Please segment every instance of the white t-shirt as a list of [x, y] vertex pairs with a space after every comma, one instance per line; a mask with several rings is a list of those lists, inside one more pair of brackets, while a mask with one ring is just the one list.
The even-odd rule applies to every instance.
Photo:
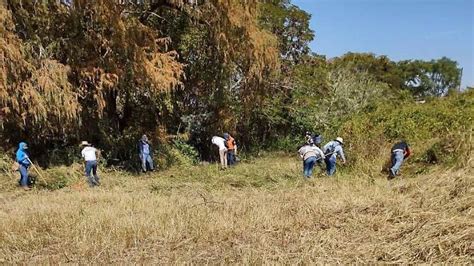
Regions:
[[226, 146], [225, 145], [225, 139], [221, 137], [217, 136], [214, 136], [212, 139], [212, 143], [218, 146], [219, 148], [219, 150], [227, 150]]
[[96, 153], [97, 149], [93, 147], [85, 147], [81, 152], [81, 154], [85, 161], [95, 161], [97, 160]]

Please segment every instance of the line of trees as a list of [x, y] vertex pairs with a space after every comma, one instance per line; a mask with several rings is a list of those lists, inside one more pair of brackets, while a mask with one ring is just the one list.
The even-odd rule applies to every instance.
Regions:
[[76, 0], [72, 2], [6, 0], [0, 6], [0, 137], [4, 149], [11, 149], [20, 139], [29, 141], [34, 151], [67, 150], [84, 138], [105, 149], [108, 160], [123, 162], [135, 159], [134, 143], [142, 133], [149, 133], [165, 155], [176, 139], [190, 144], [182, 149], [197, 148], [203, 159], [209, 159], [209, 138], [214, 134], [226, 131], [233, 133], [245, 148], [270, 146], [289, 136], [297, 136], [308, 129], [323, 131], [338, 124], [342, 117], [364, 110], [373, 102], [386, 98], [397, 100], [408, 97], [442, 96], [459, 87], [460, 73], [457, 63], [447, 58], [425, 62], [418, 60], [395, 62], [384, 56], [351, 53], [331, 60], [311, 53], [308, 46], [315, 34], [309, 27], [310, 15], [287, 0], [263, 1], [190, 1], [178, 0], [138, 1]]

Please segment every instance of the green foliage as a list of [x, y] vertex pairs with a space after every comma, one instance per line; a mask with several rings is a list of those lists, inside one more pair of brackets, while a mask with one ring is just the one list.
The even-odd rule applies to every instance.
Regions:
[[311, 15], [293, 4], [288, 0], [275, 0], [273, 1], [266, 1], [260, 5], [260, 23], [263, 27], [276, 35], [279, 40], [281, 57], [286, 63], [293, 64], [297, 64], [302, 56], [306, 55], [310, 52], [309, 44], [314, 38], [314, 31], [309, 26]]
[[271, 150], [286, 152], [290, 154], [295, 154], [296, 151], [299, 145], [302, 145], [305, 141], [303, 137], [295, 134], [296, 135], [290, 135], [278, 137], [275, 138], [274, 141], [269, 144], [268, 147]]
[[351, 163], [360, 165], [369, 162], [385, 160], [380, 155], [386, 153], [388, 158], [390, 147], [397, 141], [404, 138], [413, 147], [414, 153], [412, 161], [423, 163], [440, 163], [453, 164], [459, 166], [465, 166], [471, 158], [472, 146], [471, 142], [473, 130], [474, 104], [474, 93], [468, 92], [444, 98], [434, 99], [424, 104], [406, 101], [395, 104], [381, 102], [370, 111], [355, 116], [343, 124], [338, 133], [345, 138], [348, 147]]
[[39, 181], [37, 177], [34, 179], [38, 180], [36, 182], [38, 188], [50, 190], [56, 190], [67, 187], [67, 186], [71, 185], [70, 180], [71, 180], [71, 176], [66, 173], [58, 171], [55, 171], [54, 176], [54, 178], [47, 183], [41, 183], [41, 181]]
[[173, 142], [174, 148], [183, 156], [178, 156], [178, 161], [182, 164], [183, 164], [190, 165], [188, 164], [194, 165], [198, 163], [199, 161], [199, 152], [192, 146], [180, 139], [174, 139]]
[[[269, 123], [269, 128], [276, 128], [277, 132], [272, 135], [272, 139], [279, 138], [286, 135], [291, 135], [291, 138], [298, 139], [307, 131], [318, 132], [331, 137], [342, 123], [354, 115], [363, 112], [384, 98], [389, 99], [398, 98], [389, 85], [383, 82], [367, 70], [362, 68], [356, 72], [351, 64], [328, 63], [324, 57], [315, 55], [304, 57], [303, 63], [293, 67], [291, 85], [282, 86], [282, 93], [273, 96], [264, 107], [261, 112]], [[275, 147], [275, 143], [270, 142], [270, 147]], [[279, 143], [279, 139], [273, 141]], [[281, 148], [287, 148], [284, 144]]]
[[369, 73], [377, 81], [382, 82], [387, 84], [395, 91], [399, 90], [403, 85], [404, 80], [400, 74], [396, 63], [392, 61], [386, 56], [379, 56], [369, 53], [348, 53], [340, 57], [337, 57], [331, 60], [330, 63], [332, 69], [337, 69], [346, 68], [352, 73]]
[[461, 70], [458, 66], [457, 62], [445, 57], [440, 58], [440, 59], [428, 61], [412, 60], [403, 61], [398, 63], [398, 68], [399, 68], [404, 81], [404, 87], [408, 89], [418, 96], [442, 96], [447, 94], [449, 90], [459, 90], [461, 79]]
[[449, 90], [458, 90], [460, 83], [460, 74], [461, 70], [458, 66], [457, 62], [445, 57], [438, 59], [429, 61], [417, 60], [408, 60], [397, 62], [392, 61], [386, 56], [377, 56], [367, 53], [349, 53], [331, 60], [331, 67], [338, 68], [344, 67], [349, 69], [354, 73], [366, 72], [371, 74], [377, 80], [386, 83], [392, 88], [392, 92], [396, 92], [402, 89], [406, 89], [416, 96], [441, 96], [446, 95]]

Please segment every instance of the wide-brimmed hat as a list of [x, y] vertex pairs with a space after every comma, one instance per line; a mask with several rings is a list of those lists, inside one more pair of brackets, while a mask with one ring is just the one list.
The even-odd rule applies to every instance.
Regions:
[[338, 137], [337, 136], [336, 141], [337, 141], [342, 144], [344, 144], [343, 139], [344, 138]]
[[88, 143], [88, 141], [82, 141], [80, 145], [81, 146], [89, 146], [92, 144]]

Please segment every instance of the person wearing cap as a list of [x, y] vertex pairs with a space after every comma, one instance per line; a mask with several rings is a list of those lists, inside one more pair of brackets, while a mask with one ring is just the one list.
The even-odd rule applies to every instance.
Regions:
[[403, 161], [411, 155], [411, 151], [409, 146], [406, 141], [402, 140], [394, 145], [391, 149], [391, 166], [389, 170], [389, 179], [392, 179], [398, 175]]
[[227, 164], [230, 166], [235, 164], [236, 162], [237, 146], [234, 138], [228, 133], [224, 133], [224, 139], [226, 140], [227, 154]]
[[28, 145], [24, 142], [20, 142], [16, 154], [16, 161], [19, 165], [20, 178], [19, 183], [21, 187], [25, 190], [29, 190], [30, 189], [28, 185], [29, 181], [28, 173], [28, 169], [30, 165], [30, 161], [29, 157], [27, 153]]
[[146, 135], [144, 134], [141, 138], [138, 143], [139, 159], [140, 157], [142, 168], [142, 170], [145, 174], [149, 168], [150, 172], [154, 170], [154, 165], [152, 157], [152, 148], [150, 143]]
[[97, 174], [97, 158], [99, 154], [99, 151], [86, 141], [82, 141], [81, 146], [82, 147], [84, 147], [81, 152], [82, 158], [84, 158], [85, 164], [85, 174], [88, 179], [89, 186], [91, 187], [98, 186], [100, 185], [99, 178]]
[[227, 152], [228, 150], [226, 146], [226, 141], [224, 138], [217, 136], [213, 136], [211, 140], [212, 144], [216, 145], [218, 147], [219, 151], [220, 162], [221, 164], [221, 169], [223, 169], [227, 168]]
[[323, 150], [325, 154], [325, 158], [326, 168], [328, 176], [331, 176], [335, 173], [336, 169], [336, 161], [338, 154], [342, 160], [342, 163], [345, 165], [346, 161], [343, 149], [343, 140], [341, 137], [337, 137], [335, 140], [328, 142], [325, 146], [324, 144]]
[[325, 156], [321, 149], [318, 148], [314, 143], [312, 139], [309, 139], [298, 151], [298, 152], [300, 156], [303, 160], [303, 173], [305, 178], [308, 179], [310, 178], [312, 174], [313, 168], [317, 161], [325, 158]]

